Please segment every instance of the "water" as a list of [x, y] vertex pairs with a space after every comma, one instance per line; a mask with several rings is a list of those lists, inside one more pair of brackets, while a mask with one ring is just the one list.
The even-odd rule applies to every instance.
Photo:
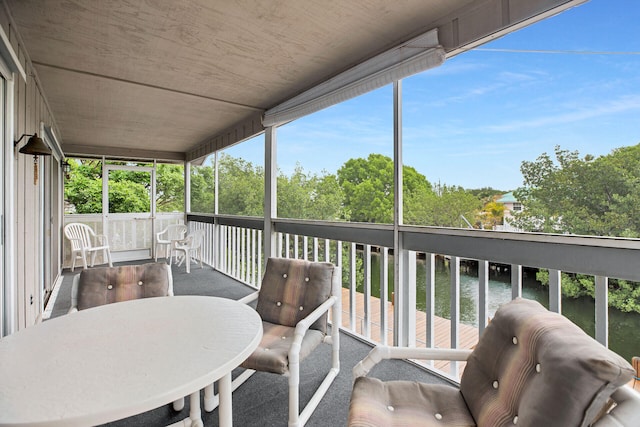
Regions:
[[[630, 362], [633, 356], [640, 356], [640, 313], [625, 313], [613, 308], [609, 308], [609, 348], [622, 356]], [[465, 272], [461, 267], [460, 282], [460, 319], [462, 323], [478, 326], [478, 302], [479, 284], [477, 272]], [[591, 297], [582, 297], [577, 299], [562, 297], [562, 314], [574, 322], [591, 336], [595, 337], [595, 303]], [[489, 292], [488, 301], [490, 318], [500, 305], [511, 300], [510, 271], [500, 270], [494, 267], [490, 269]], [[446, 318], [450, 318], [450, 279], [449, 268], [443, 260], [439, 259], [436, 264], [435, 315]], [[523, 285], [522, 294], [524, 298], [535, 300], [548, 308], [549, 304], [548, 288], [540, 284], [535, 278], [535, 271], [525, 269], [523, 273]], [[425, 263], [418, 259], [417, 268], [417, 308], [422, 311], [426, 311], [426, 296]], [[372, 258], [372, 294], [379, 297], [379, 257], [375, 255]], [[390, 268], [389, 287], [389, 295], [391, 295], [393, 283], [393, 272]]]

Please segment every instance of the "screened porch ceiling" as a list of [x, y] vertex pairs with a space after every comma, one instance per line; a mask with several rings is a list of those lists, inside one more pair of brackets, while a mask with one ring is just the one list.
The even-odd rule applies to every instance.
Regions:
[[119, 157], [191, 160], [261, 132], [261, 118], [265, 111], [365, 61], [435, 28], [448, 57], [581, 3], [587, 0], [369, 0], [331, 1], [304, 0], [278, 1], [164, 0], [142, 1], [120, 0], [100, 1], [78, 0], [4, 0], [20, 36], [11, 31], [10, 37], [20, 37], [35, 70], [35, 76], [55, 117], [59, 141], [66, 155], [103, 155]]

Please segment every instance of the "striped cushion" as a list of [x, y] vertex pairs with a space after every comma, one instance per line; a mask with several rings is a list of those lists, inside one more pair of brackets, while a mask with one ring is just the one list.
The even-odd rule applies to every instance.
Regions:
[[77, 309], [81, 310], [102, 305], [129, 300], [159, 296], [164, 296], [168, 295], [169, 283], [168, 271], [166, 264], [147, 263], [149, 264], [112, 267], [97, 267], [84, 270], [80, 273], [77, 294]]
[[[293, 327], [301, 320], [308, 315], [331, 296], [332, 279], [334, 271], [334, 264], [328, 263], [312, 262], [301, 260], [278, 258], [269, 258], [266, 267], [257, 303], [256, 310], [264, 321]], [[325, 314], [310, 327], [326, 333], [327, 328], [327, 315]]]
[[[283, 375], [288, 373], [289, 369], [288, 362], [288, 355], [296, 328], [286, 326], [273, 324], [268, 322], [263, 322], [263, 337], [258, 347], [252, 354], [241, 366], [248, 369], [270, 372]], [[300, 361], [310, 354], [323, 340], [323, 335], [320, 331], [309, 329], [303, 339], [300, 351]]]
[[427, 384], [411, 381], [393, 381], [383, 382], [375, 378], [365, 377], [358, 377], [354, 384], [349, 411], [348, 426], [353, 427], [367, 427], [376, 426], [393, 427], [397, 426], [416, 427], [471, 427], [475, 424], [458, 389], [451, 386], [434, 384]]
[[594, 419], [613, 391], [631, 379], [634, 372], [629, 363], [597, 342], [566, 318], [558, 314], [550, 312], [537, 302], [524, 299], [517, 299], [504, 305], [499, 309], [467, 362], [461, 381], [461, 392], [478, 426], [494, 427], [519, 425], [553, 427], [588, 426]]

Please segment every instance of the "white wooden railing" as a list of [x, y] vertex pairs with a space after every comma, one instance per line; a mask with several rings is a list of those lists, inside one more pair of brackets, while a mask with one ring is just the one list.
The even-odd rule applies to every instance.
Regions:
[[[549, 268], [549, 310], [562, 312], [561, 271], [594, 275], [596, 286], [595, 309], [595, 339], [608, 345], [608, 278], [614, 278], [640, 282], [640, 240], [634, 239], [573, 236], [409, 226], [401, 226], [396, 232], [388, 225], [276, 219], [273, 224], [277, 234], [276, 256], [316, 260], [327, 260], [342, 266], [345, 297], [343, 301], [344, 327], [371, 341], [385, 343], [392, 340], [394, 344], [436, 346], [435, 287], [435, 256], [447, 257], [450, 270], [450, 348], [460, 348], [464, 325], [460, 321], [460, 260], [478, 260], [479, 301], [477, 333], [481, 334], [490, 316], [488, 287], [490, 266], [494, 264], [507, 265], [511, 271], [512, 299], [522, 295], [522, 267]], [[219, 270], [254, 287], [258, 287], [263, 266], [263, 218], [188, 215], [189, 227], [205, 227], [210, 235], [205, 261]], [[416, 307], [416, 262], [419, 255], [426, 265], [426, 320], [421, 324]], [[372, 255], [380, 258], [379, 266], [382, 283], [379, 298], [371, 295]], [[387, 294], [389, 269], [400, 278], [393, 295]], [[398, 242], [398, 257], [393, 257], [394, 241]], [[357, 284], [361, 286], [362, 292], [356, 292]]]
[[[491, 315], [489, 308], [489, 270], [494, 265], [507, 266], [511, 273], [511, 298], [522, 296], [522, 272], [525, 267], [549, 269], [549, 310], [562, 312], [561, 271], [595, 276], [595, 339], [608, 346], [609, 335], [608, 280], [612, 278], [640, 282], [640, 239], [630, 239], [556, 235], [410, 226], [394, 227], [390, 225], [275, 219], [272, 227], [276, 233], [275, 256], [333, 262], [343, 268], [343, 327], [369, 341], [396, 345], [461, 348], [469, 347], [469, 326], [460, 322], [460, 264], [470, 259], [478, 262], [478, 288], [477, 325], [473, 327], [476, 341]], [[190, 229], [204, 229], [206, 233], [203, 261], [220, 271], [258, 289], [265, 263], [264, 254], [264, 218], [189, 214], [186, 219]], [[446, 257], [450, 279], [450, 314], [446, 322], [448, 341], [442, 342], [441, 319], [435, 316], [435, 293], [436, 257]], [[372, 274], [376, 263], [381, 283], [379, 295], [372, 295]], [[101, 231], [100, 215], [72, 218], [93, 224], [97, 232]], [[426, 301], [417, 301], [416, 282], [426, 283]], [[457, 366], [451, 366], [450, 375], [457, 377]], [[417, 302], [426, 307], [424, 311], [417, 310]], [[399, 277], [395, 284], [389, 282], [389, 277]], [[424, 277], [418, 277], [417, 271], [424, 271]]]

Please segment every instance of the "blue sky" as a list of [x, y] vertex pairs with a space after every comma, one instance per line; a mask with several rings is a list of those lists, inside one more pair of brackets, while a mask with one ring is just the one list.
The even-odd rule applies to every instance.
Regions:
[[[448, 60], [440, 67], [403, 80], [403, 141], [404, 163], [415, 168], [431, 182], [470, 188], [491, 187], [507, 191], [522, 186], [521, 162], [534, 160], [543, 153], [552, 154], [555, 146], [597, 156], [610, 153], [613, 148], [640, 144], [640, 0], [592, 0], [587, 3]], [[392, 156], [392, 88], [388, 86], [278, 128], [278, 168], [289, 175], [298, 162], [307, 172], [336, 172], [348, 159], [376, 153]], [[227, 152], [259, 165], [263, 164], [263, 137], [230, 148]], [[503, 52], [498, 49], [513, 50], [566, 51], [570, 53]]]

